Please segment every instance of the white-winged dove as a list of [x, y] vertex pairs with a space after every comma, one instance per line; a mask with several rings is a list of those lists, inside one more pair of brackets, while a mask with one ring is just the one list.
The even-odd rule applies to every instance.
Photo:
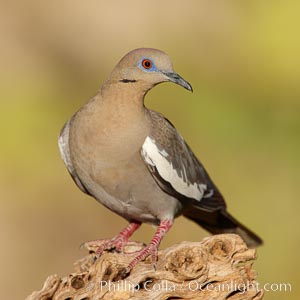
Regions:
[[62, 157], [67, 168], [78, 187], [85, 193], [90, 195], [105, 206], [129, 221], [129, 225], [111, 240], [100, 245], [96, 253], [98, 257], [104, 250], [113, 249], [121, 250], [123, 246], [143, 222], [158, 225], [158, 229], [150, 243], [135, 258], [129, 265], [127, 271], [150, 254], [156, 260], [158, 247], [163, 237], [173, 224], [174, 218], [182, 214], [214, 234], [221, 233], [238, 233], [251, 248], [263, 243], [260, 238], [232, 217], [226, 210], [225, 201], [200, 162], [175, 128], [163, 115], [144, 106], [144, 97], [149, 90], [159, 83], [171, 81], [191, 91], [191, 85], [180, 76], [174, 72], [171, 61], [167, 54], [155, 49], [141, 48], [132, 51], [123, 57], [96, 95], [81, 108], [64, 126], [59, 137], [59, 146]]

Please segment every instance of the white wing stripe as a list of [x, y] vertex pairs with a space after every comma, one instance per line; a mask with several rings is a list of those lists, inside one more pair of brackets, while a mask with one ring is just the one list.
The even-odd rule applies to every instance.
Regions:
[[[151, 139], [148, 135], [142, 147], [141, 153], [146, 163], [152, 166], [155, 166], [158, 172], [163, 179], [170, 183], [173, 188], [178, 192], [184, 195], [184, 196], [198, 200], [201, 200], [207, 187], [205, 184], [191, 183], [184, 181], [185, 178], [187, 180], [186, 171], [183, 165], [181, 170], [177, 173], [171, 162], [167, 160], [168, 154], [165, 150], [159, 150], [155, 143], [155, 139]], [[182, 177], [177, 174], [180, 173]]]
[[81, 182], [75, 171], [74, 167], [72, 163], [70, 155], [69, 143], [69, 139], [70, 119], [65, 125], [62, 130], [59, 137], [58, 144], [61, 156], [69, 172], [77, 185], [82, 191], [86, 193], [86, 189]]
[[58, 144], [61, 156], [61, 157], [63, 160], [68, 169], [72, 169], [72, 165], [70, 161], [70, 154], [68, 142], [69, 136], [69, 120], [65, 125], [59, 137]]

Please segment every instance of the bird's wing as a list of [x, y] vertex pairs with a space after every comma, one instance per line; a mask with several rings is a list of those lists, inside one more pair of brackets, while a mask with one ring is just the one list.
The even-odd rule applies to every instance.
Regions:
[[201, 208], [211, 211], [217, 210], [226, 207], [224, 199], [215, 186], [207, 173], [190, 148], [172, 124], [160, 114], [149, 110], [152, 124], [151, 132], [146, 138], [141, 150], [141, 154], [148, 169], [160, 187], [166, 192], [177, 198], [182, 199], [196, 200]]
[[69, 141], [70, 119], [64, 126], [61, 131], [59, 136], [58, 143], [59, 148], [61, 156], [72, 178], [78, 187], [85, 193], [89, 194], [89, 193], [79, 178], [73, 165], [70, 154]]

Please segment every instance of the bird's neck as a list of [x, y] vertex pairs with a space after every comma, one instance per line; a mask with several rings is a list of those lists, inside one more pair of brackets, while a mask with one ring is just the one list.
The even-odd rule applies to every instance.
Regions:
[[[142, 82], [125, 83], [116, 81], [106, 81], [102, 86], [97, 95], [92, 99], [77, 113], [76, 118], [79, 123], [84, 127], [92, 127], [88, 129], [98, 132], [100, 136], [104, 130], [110, 136], [123, 134], [126, 135], [126, 130], [130, 133], [136, 130], [140, 131], [140, 127], [142, 127], [149, 121], [148, 118], [147, 110], [144, 105], [144, 97], [148, 89], [144, 86]], [[92, 123], [87, 120], [93, 120]]]
[[119, 118], [120, 117], [133, 120], [140, 117], [145, 114], [144, 98], [147, 91], [143, 85], [139, 82], [111, 82], [107, 81], [100, 89], [99, 93], [102, 109], [107, 109], [111, 114], [111, 118], [114, 115]]
[[[92, 99], [78, 112], [72, 122], [76, 128], [75, 134], [73, 141], [80, 145], [84, 144], [86, 149], [97, 149], [99, 155], [109, 164], [113, 161], [125, 160], [133, 153], [139, 151], [150, 129], [147, 111], [143, 103], [145, 93], [138, 90], [126, 83], [116, 83], [109, 84], [105, 83], [102, 87], [97, 95]], [[120, 149], [123, 149], [122, 155], [120, 155]]]

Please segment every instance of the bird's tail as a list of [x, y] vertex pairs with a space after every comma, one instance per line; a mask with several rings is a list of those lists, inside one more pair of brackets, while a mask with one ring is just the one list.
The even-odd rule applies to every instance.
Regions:
[[184, 215], [198, 224], [213, 234], [232, 233], [240, 235], [246, 243], [249, 248], [255, 248], [263, 243], [262, 239], [254, 233], [239, 222], [224, 209], [219, 210], [212, 212], [205, 210], [201, 209], [198, 207], [193, 207], [193, 208], [185, 212]]

